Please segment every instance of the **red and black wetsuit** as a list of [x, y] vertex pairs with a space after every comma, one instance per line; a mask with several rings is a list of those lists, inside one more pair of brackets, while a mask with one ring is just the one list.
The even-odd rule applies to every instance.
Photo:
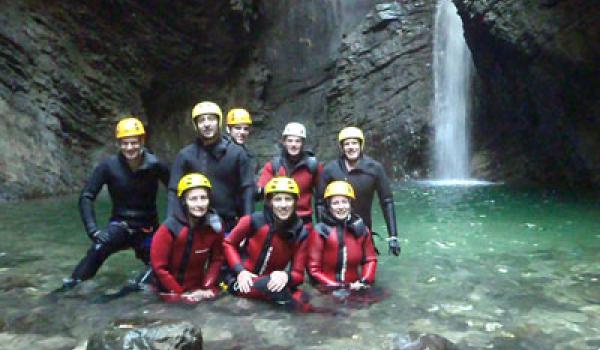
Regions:
[[389, 235], [397, 237], [397, 228], [393, 194], [391, 188], [390, 181], [386, 174], [382, 164], [363, 154], [354, 169], [348, 170], [343, 156], [326, 164], [323, 171], [320, 175], [317, 200], [319, 209], [319, 214], [326, 212], [323, 196], [326, 186], [331, 182], [337, 180], [341, 180], [349, 182], [352, 186], [355, 192], [356, 198], [353, 202], [353, 210], [363, 219], [371, 231], [372, 229], [371, 210], [374, 194], [377, 192]]
[[320, 290], [329, 290], [348, 287], [350, 283], [358, 281], [367, 284], [372, 284], [375, 279], [377, 260], [370, 231], [361, 218], [357, 216], [352, 216], [346, 221], [335, 220], [327, 212], [323, 217], [323, 221], [317, 224], [310, 236], [308, 247], [310, 253], [308, 267], [311, 278], [317, 283]]
[[193, 229], [193, 234], [190, 235], [190, 227], [187, 222], [170, 217], [158, 229], [152, 242], [151, 253], [151, 264], [158, 283], [162, 298], [167, 301], [178, 301], [183, 293], [201, 289], [210, 289], [216, 294], [218, 289], [216, 284], [221, 266], [224, 260], [223, 247], [223, 225], [216, 213], [209, 213], [203, 218], [203, 222]]
[[[303, 225], [302, 221], [295, 216], [286, 226], [279, 228], [275, 227], [273, 216], [269, 209], [265, 207], [265, 211], [242, 217], [231, 233], [224, 241], [224, 250], [227, 261], [232, 270], [237, 274], [245, 269], [257, 275], [250, 293], [239, 293], [235, 283], [231, 289], [232, 293], [239, 296], [262, 299], [276, 302], [280, 304], [293, 303], [300, 294], [296, 293], [299, 285], [303, 282], [307, 259], [306, 247], [310, 229]], [[283, 291], [278, 293], [270, 292], [266, 287], [270, 277], [270, 273], [274, 271], [287, 271], [288, 275], [288, 282]], [[241, 249], [240, 243], [246, 241]]]
[[294, 163], [286, 155], [285, 149], [280, 156], [275, 157], [264, 165], [257, 182], [257, 187], [262, 188], [275, 176], [285, 176], [292, 177], [299, 186], [300, 194], [297, 204], [296, 211], [298, 216], [306, 223], [312, 222], [312, 202], [313, 193], [317, 188], [319, 176], [323, 169], [322, 165], [318, 161], [310, 152], [305, 151], [300, 159]]

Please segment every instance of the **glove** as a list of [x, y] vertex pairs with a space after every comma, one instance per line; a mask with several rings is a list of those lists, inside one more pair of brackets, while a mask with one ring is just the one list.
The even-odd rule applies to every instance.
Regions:
[[397, 256], [399, 256], [401, 252], [401, 247], [398, 239], [396, 236], [392, 236], [387, 239], [389, 248], [388, 253]]
[[91, 234], [90, 237], [95, 243], [100, 244], [107, 244], [110, 240], [110, 236], [107, 231], [101, 230], [97, 230]]

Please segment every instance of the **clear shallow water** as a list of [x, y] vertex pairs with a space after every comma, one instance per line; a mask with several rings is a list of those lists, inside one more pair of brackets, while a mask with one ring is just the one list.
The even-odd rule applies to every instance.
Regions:
[[[410, 332], [430, 332], [445, 336], [465, 349], [599, 349], [600, 343], [600, 209], [593, 199], [529, 190], [515, 190], [503, 186], [439, 187], [412, 184], [402, 186], [396, 193], [398, 220], [403, 242], [403, 252], [400, 258], [388, 257], [383, 239], [376, 241], [382, 252], [376, 284], [390, 291], [391, 297], [381, 303], [361, 308], [340, 305], [341, 315], [298, 315], [280, 311], [260, 303], [225, 297], [209, 304], [187, 307], [161, 304], [151, 293], [136, 293], [107, 304], [92, 303], [97, 294], [117, 289], [142, 268], [130, 251], [117, 254], [109, 259], [96, 278], [57, 300], [49, 300], [44, 296], [60, 285], [61, 278], [67, 276], [89, 246], [78, 216], [76, 196], [0, 205], [0, 307], [3, 311], [0, 326], [3, 333], [71, 337], [81, 343], [92, 333], [116, 319], [140, 318], [163, 319], [187, 319], [202, 328], [206, 349], [395, 349]], [[97, 209], [99, 219], [108, 216], [108, 199], [102, 196]], [[317, 305], [331, 305], [330, 300], [319, 296], [307, 286]], [[375, 231], [386, 231], [380, 215], [375, 213]]]

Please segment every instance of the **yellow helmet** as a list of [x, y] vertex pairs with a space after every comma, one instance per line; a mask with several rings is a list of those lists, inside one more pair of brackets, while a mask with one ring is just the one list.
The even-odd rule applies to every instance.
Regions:
[[355, 200], [355, 195], [354, 190], [351, 184], [345, 181], [334, 181], [329, 183], [326, 188], [324, 194], [324, 198], [326, 199], [333, 196], [339, 195], [348, 197]]
[[220, 107], [216, 103], [208, 101], [204, 101], [195, 105], [192, 111], [192, 119], [196, 128], [196, 123], [195, 121], [198, 116], [205, 114], [210, 114], [218, 116], [219, 125], [219, 129], [222, 125], [223, 114]]
[[265, 186], [264, 190], [266, 195], [277, 193], [286, 193], [294, 195], [298, 197], [300, 192], [297, 184], [295, 180], [289, 177], [282, 176], [278, 177], [273, 177]]
[[131, 116], [120, 120], [116, 126], [115, 135], [117, 139], [128, 137], [137, 136], [145, 136], [145, 130], [143, 125], [141, 121], [137, 118]]
[[204, 175], [200, 173], [191, 173], [182, 177], [179, 182], [177, 188], [177, 196], [181, 197], [185, 191], [194, 188], [200, 188], [202, 187], [210, 190], [212, 187], [210, 182], [208, 178]]
[[252, 125], [252, 121], [251, 117], [249, 113], [246, 109], [238, 108], [234, 108], [229, 111], [227, 115], [226, 121], [227, 125], [234, 125], [245, 124]]
[[361, 151], [364, 147], [364, 143], [365, 139], [363, 133], [360, 128], [354, 127], [345, 127], [339, 132], [338, 137], [338, 142], [341, 143], [345, 140], [347, 139], [354, 138], [360, 140], [361, 144]]

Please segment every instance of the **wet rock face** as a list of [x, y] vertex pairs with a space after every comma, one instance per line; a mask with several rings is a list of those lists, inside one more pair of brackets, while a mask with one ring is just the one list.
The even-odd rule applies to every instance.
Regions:
[[0, 199], [31, 197], [78, 190], [98, 159], [114, 151], [113, 130], [116, 121], [124, 114], [136, 114], [146, 121], [159, 120], [173, 111], [188, 108], [200, 98], [209, 98], [205, 87], [225, 77], [239, 53], [247, 47], [253, 4], [250, 0], [228, 1], [204, 1], [186, 5], [164, 0], [139, 1], [97, 2], [53, 2], [35, 1], [3, 3], [0, 15], [0, 189]]
[[188, 322], [184, 321], [173, 322], [145, 320], [118, 320], [101, 332], [95, 334], [90, 337], [87, 346], [87, 350], [116, 349], [124, 349], [147, 350], [155, 349], [174, 350], [201, 350], [203, 349], [201, 332]]
[[[411, 177], [421, 177], [427, 175], [428, 163], [429, 138], [431, 127], [432, 73], [431, 69], [432, 53], [432, 32], [434, 3], [426, 1], [394, 2], [378, 4], [360, 25], [343, 39], [334, 72], [335, 76], [333, 85], [327, 94], [327, 119], [320, 122], [323, 138], [327, 140], [325, 151], [330, 156], [336, 153], [337, 132], [342, 126], [353, 125], [361, 127], [366, 133], [366, 151], [382, 161], [392, 176], [396, 178]], [[387, 156], [381, 156], [384, 149]]]
[[598, 59], [600, 55], [600, 4], [592, 1], [507, 1], [454, 0], [465, 25], [465, 35], [472, 52], [479, 79], [474, 90], [478, 104], [473, 122], [473, 130], [478, 171], [493, 178], [518, 182], [524, 181], [574, 185], [600, 184], [600, 176], [597, 172], [600, 146], [600, 87]]

